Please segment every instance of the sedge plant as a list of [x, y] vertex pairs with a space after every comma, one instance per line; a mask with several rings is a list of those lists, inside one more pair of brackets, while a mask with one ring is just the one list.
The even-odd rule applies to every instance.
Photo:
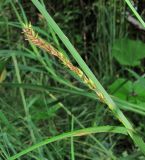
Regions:
[[144, 144], [143, 140], [140, 137], [136, 132], [129, 121], [128, 120], [116, 105], [111, 98], [108, 100], [108, 98], [106, 95], [107, 93], [105, 94], [101, 91], [91, 79], [78, 67], [74, 66], [68, 58], [62, 53], [56, 49], [50, 44], [38, 36], [39, 35], [35, 33], [31, 25], [32, 24], [26, 25], [25, 26], [23, 30], [23, 31], [25, 35], [27, 41], [28, 40], [40, 48], [45, 50], [46, 51], [50, 54], [58, 58], [62, 63], [79, 77], [90, 89], [94, 91], [99, 98], [100, 101], [108, 105], [109, 107], [113, 112], [113, 113], [118, 119], [126, 128], [129, 134], [133, 140], [139, 147], [142, 151], [144, 153], [145, 153]]
[[[26, 37], [26, 39], [33, 43], [35, 45], [42, 49], [43, 49], [52, 55], [58, 58], [62, 63], [79, 77], [92, 91], [94, 91], [99, 98], [100, 101], [107, 105], [114, 115], [125, 127], [129, 135], [137, 146], [139, 147], [141, 151], [145, 154], [145, 144], [141, 137], [137, 133], [132, 125], [126, 117], [118, 107], [96, 78], [92, 72], [80, 56], [76, 50], [65, 35], [64, 34], [52, 18], [41, 3], [37, 0], [31, 0], [34, 4], [46, 19], [48, 23], [52, 28], [65, 45], [72, 55], [76, 60], [79, 64], [80, 68], [73, 65], [71, 61], [62, 53], [56, 49], [50, 44], [48, 43], [37, 35], [34, 31], [31, 25], [25, 25], [23, 31]], [[33, 146], [29, 149], [25, 150], [22, 154], [19, 154], [9, 159], [15, 159], [15, 158], [27, 153], [41, 146], [49, 143], [49, 141], [47, 140], [40, 143], [34, 147]], [[79, 134], [80, 136], [83, 134]]]

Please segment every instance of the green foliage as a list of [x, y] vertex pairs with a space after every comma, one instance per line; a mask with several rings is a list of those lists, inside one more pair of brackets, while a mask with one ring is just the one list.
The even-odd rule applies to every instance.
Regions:
[[[0, 7], [0, 71], [1, 75], [0, 92], [0, 159], [16, 159], [21, 160], [25, 159], [30, 160], [62, 160], [66, 159], [97, 160], [113, 160], [144, 159], [145, 157], [135, 144], [139, 144], [139, 147], [143, 150], [145, 148], [140, 137], [145, 138], [144, 132], [145, 130], [144, 120], [145, 116], [145, 94], [144, 65], [143, 56], [144, 42], [145, 40], [141, 31], [136, 32], [135, 26], [129, 24], [124, 13], [128, 10], [125, 1], [115, 0], [81, 1], [65, 0], [61, 1], [39, 0], [40, 4], [34, 5], [31, 1], [21, 0], [17, 1], [9, 0], [0, 0]], [[89, 76], [97, 85], [96, 76], [106, 89], [107, 87], [111, 97], [121, 112], [110, 112], [105, 104], [100, 103], [96, 94], [88, 89], [73, 73], [69, 71], [54, 58], [35, 46], [26, 42], [22, 33], [23, 23], [27, 23], [31, 21], [35, 31], [47, 41], [67, 55], [74, 65], [78, 66], [72, 57], [73, 55], [80, 65]], [[129, 118], [126, 124], [134, 123], [133, 130], [137, 131], [138, 135], [133, 134], [132, 141], [127, 132], [133, 132], [121, 126], [122, 119], [124, 123], [125, 117], [121, 115], [123, 111]], [[72, 44], [75, 45], [76, 51], [71, 49], [72, 56], [65, 47], [63, 43], [69, 48], [66, 37], [62, 37], [63, 33], [67, 36]], [[63, 31], [60, 35], [56, 29], [56, 24], [52, 23], [47, 16], [48, 11]], [[118, 53], [112, 53], [112, 47], [116, 49]], [[114, 63], [113, 57], [118, 61], [120, 65]], [[36, 9], [40, 7], [42, 14]], [[119, 117], [115, 117], [115, 113], [119, 113]], [[144, 12], [139, 9], [140, 15]], [[62, 41], [59, 40], [58, 33]], [[126, 40], [121, 38], [126, 36]], [[79, 58], [77, 51], [81, 55]], [[81, 59], [82, 56], [85, 63]], [[131, 67], [131, 69], [124, 67]], [[89, 71], [92, 70], [93, 74]], [[113, 79], [114, 81], [110, 86]], [[85, 64], [89, 66], [89, 69]], [[117, 118], [121, 121], [120, 123]]]
[[144, 93], [145, 89], [145, 78], [141, 77], [139, 79], [135, 81], [131, 81], [124, 78], [119, 78], [112, 83], [108, 88], [110, 92], [110, 93], [119, 98], [123, 100], [126, 100], [135, 104], [137, 104], [142, 107], [144, 107], [145, 103], [145, 91]]
[[132, 82], [127, 80], [128, 79], [121, 78], [119, 78], [111, 84], [108, 88], [111, 94], [112, 94], [124, 100], [127, 100], [130, 95], [132, 92]]
[[122, 65], [132, 66], [136, 66], [140, 65], [140, 60], [144, 58], [145, 58], [145, 44], [143, 42], [139, 41], [132, 40], [128, 39], [120, 39], [116, 40], [114, 44], [113, 43], [112, 54], [117, 61]]

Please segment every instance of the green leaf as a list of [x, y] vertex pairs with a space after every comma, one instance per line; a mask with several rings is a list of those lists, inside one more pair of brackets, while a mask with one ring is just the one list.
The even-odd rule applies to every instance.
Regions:
[[145, 102], [145, 79], [142, 77], [141, 77], [135, 82], [134, 83], [134, 91], [137, 97], [137, 99], [138, 99]]
[[127, 4], [132, 11], [136, 17], [140, 22], [143, 26], [145, 29], [145, 23], [143, 19], [141, 17], [133, 6], [131, 2], [129, 1], [131, 0], [125, 0]]
[[140, 60], [143, 58], [145, 58], [145, 44], [140, 41], [136, 41], [128, 39], [120, 39], [116, 40], [113, 46], [112, 50], [112, 54], [115, 59], [122, 65], [135, 66], [140, 65]]
[[123, 100], [127, 100], [127, 101], [138, 105], [138, 107], [143, 107], [145, 104], [145, 79], [142, 77], [141, 76], [138, 80], [133, 82], [123, 78], [120, 78], [114, 81], [108, 88], [110, 92], [111, 93], [115, 96]]
[[109, 89], [110, 92], [114, 94], [112, 95], [116, 95], [115, 96], [124, 100], [126, 100], [128, 96], [132, 93], [132, 89], [133, 85], [131, 81], [127, 81], [127, 80], [123, 78], [120, 78], [118, 79], [111, 84], [108, 89]]
[[105, 133], [105, 132], [125, 134], [126, 136], [127, 132], [127, 129], [123, 127], [113, 126], [96, 126], [98, 127], [94, 127], [82, 129], [69, 132], [63, 133], [59, 135], [51, 137], [36, 144], [30, 147], [29, 147], [13, 156], [8, 159], [10, 160], [14, 160], [34, 150], [47, 144], [60, 140], [72, 137], [79, 136], [88, 135], [94, 133]]

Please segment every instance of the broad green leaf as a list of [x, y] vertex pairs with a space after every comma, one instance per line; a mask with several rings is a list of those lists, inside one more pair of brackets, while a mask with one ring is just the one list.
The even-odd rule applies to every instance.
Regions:
[[128, 100], [127, 99], [130, 95], [132, 93], [132, 89], [133, 85], [131, 81], [127, 81], [127, 80], [123, 78], [120, 78], [118, 79], [109, 86], [109, 91], [115, 95], [115, 96], [124, 100]]
[[134, 91], [136, 95], [137, 99], [138, 99], [145, 102], [145, 79], [143, 77], [139, 78], [135, 83], [134, 81], [134, 88], [133, 86], [134, 90]]
[[127, 100], [129, 102], [136, 104], [141, 107], [145, 106], [145, 79], [142, 77], [141, 76], [138, 80], [133, 82], [123, 78], [120, 78], [114, 81], [108, 88], [110, 92], [110, 93], [119, 98], [123, 100]]
[[113, 57], [122, 65], [135, 66], [140, 65], [140, 60], [144, 58], [145, 58], [145, 44], [140, 41], [138, 41], [127, 39], [119, 39], [117, 40], [116, 40], [113, 46], [112, 51]]

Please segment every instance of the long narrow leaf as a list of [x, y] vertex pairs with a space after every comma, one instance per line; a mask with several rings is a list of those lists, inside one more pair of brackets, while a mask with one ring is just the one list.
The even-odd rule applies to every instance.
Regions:
[[15, 159], [20, 157], [38, 148], [50, 143], [60, 140], [71, 137], [80, 136], [86, 135], [94, 133], [100, 133], [107, 132], [114, 133], [127, 134], [127, 130], [123, 127], [113, 126], [101, 126], [97, 127], [88, 128], [77, 130], [71, 132], [65, 133], [55, 136], [52, 137], [45, 140], [30, 147], [15, 155], [9, 158], [8, 160], [15, 160]]
[[81, 68], [88, 77], [93, 81], [97, 88], [97, 92], [98, 90], [101, 94], [101, 97], [103, 97], [104, 101], [112, 111], [114, 115], [128, 130], [128, 133], [133, 140], [135, 144], [137, 144], [143, 153], [145, 154], [145, 144], [140, 136], [136, 134], [136, 132], [133, 127], [132, 125], [124, 115], [122, 112], [116, 105], [112, 99], [105, 90], [92, 72], [74, 47], [69, 40], [62, 31], [53, 19], [46, 10], [46, 8], [37, 0], [31, 0], [36, 7], [41, 13], [44, 16], [48, 23], [52, 28], [61, 40], [72, 55], [75, 59]]

